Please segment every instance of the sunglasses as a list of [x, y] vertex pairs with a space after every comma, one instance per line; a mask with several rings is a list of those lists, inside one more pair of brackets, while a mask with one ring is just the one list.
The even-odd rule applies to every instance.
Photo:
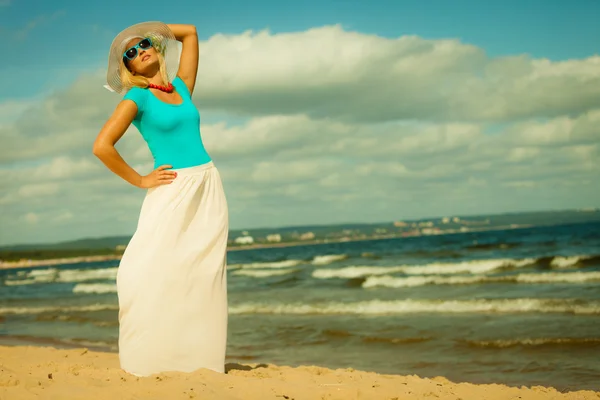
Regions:
[[134, 46], [126, 50], [123, 54], [123, 59], [125, 62], [134, 60], [137, 57], [138, 53], [138, 48], [142, 49], [143, 50], [148, 49], [152, 46], [152, 42], [150, 38], [145, 38], [139, 42]]

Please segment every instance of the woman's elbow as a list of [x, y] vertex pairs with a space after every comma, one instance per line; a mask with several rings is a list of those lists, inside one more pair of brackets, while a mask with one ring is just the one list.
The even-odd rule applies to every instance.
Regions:
[[108, 147], [108, 145], [102, 142], [100, 142], [96, 141], [93, 146], [92, 148], [92, 152], [96, 157], [101, 158], [102, 158], [102, 156], [106, 154]]

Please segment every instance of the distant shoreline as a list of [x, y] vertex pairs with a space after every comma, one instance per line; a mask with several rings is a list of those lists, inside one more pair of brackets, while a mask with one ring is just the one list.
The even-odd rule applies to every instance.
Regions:
[[[411, 236], [385, 235], [363, 238], [325, 239], [275, 243], [265, 243], [235, 246], [229, 246], [226, 251], [238, 251], [272, 248], [295, 247], [304, 245], [309, 246], [322, 244], [354, 242], [393, 239], [429, 236], [439, 236], [443, 235], [465, 233], [477, 231], [487, 231], [513, 229], [520, 229], [533, 227], [535, 225], [510, 225], [508, 226], [500, 226], [492, 228], [473, 228], [467, 232], [454, 232], [440, 233], [433, 235], [419, 235]], [[52, 259], [34, 260], [25, 260], [0, 262], [0, 270], [26, 268], [44, 267], [56, 265], [74, 264], [90, 262], [97, 262], [115, 260], [120, 260], [123, 254], [106, 254], [104, 255], [78, 256]]]
[[[123, 254], [106, 254], [104, 255], [80, 256], [51, 259], [35, 260], [25, 260], [0, 262], [0, 270], [11, 269], [40, 267], [57, 265], [74, 264], [89, 262], [97, 262], [115, 260], [120, 260]], [[363, 241], [389, 239], [387, 238], [360, 238], [362, 239], [340, 240], [316, 240], [297, 242], [271, 243], [266, 243], [237, 246], [228, 247], [226, 251], [238, 251], [259, 249], [272, 248], [278, 248], [308, 245], [306, 246], [322, 244]]]

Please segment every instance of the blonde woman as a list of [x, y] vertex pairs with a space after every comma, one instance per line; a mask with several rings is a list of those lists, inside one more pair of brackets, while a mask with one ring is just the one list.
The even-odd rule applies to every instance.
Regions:
[[[131, 184], [146, 190], [136, 230], [124, 253], [118, 269], [117, 284], [119, 307], [119, 356], [122, 369], [139, 377], [166, 371], [190, 372], [202, 367], [224, 373], [228, 317], [227, 306], [226, 252], [228, 232], [228, 209], [219, 173], [203, 144], [199, 128], [200, 116], [191, 98], [194, 89], [198, 64], [198, 37], [193, 25], [167, 25], [160, 22], [146, 22], [131, 26], [117, 35], [110, 48], [106, 88], [124, 96], [100, 132], [93, 146], [93, 153], [113, 172]], [[154, 171], [142, 176], [125, 162], [114, 146], [132, 123], [137, 128], [149, 147], [154, 159]], [[179, 57], [178, 40], [182, 49]]]

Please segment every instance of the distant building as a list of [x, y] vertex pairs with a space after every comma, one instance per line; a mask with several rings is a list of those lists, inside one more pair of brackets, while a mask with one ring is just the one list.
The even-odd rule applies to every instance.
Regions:
[[437, 227], [433, 227], [435, 228], [425, 228], [421, 229], [421, 234], [426, 235], [432, 235], [441, 234], [441, 230]]
[[126, 245], [122, 244], [121, 245], [117, 245], [115, 249], [117, 250], [115, 251], [124, 251], [126, 249]]
[[254, 242], [254, 240], [252, 236], [239, 236], [241, 237], [237, 237], [234, 242], [237, 244], [253, 244]]
[[281, 235], [279, 234], [270, 234], [266, 236], [266, 240], [269, 242], [281, 242]]
[[442, 218], [442, 223], [445, 224], [446, 224], [450, 222], [450, 218], [449, 217], [446, 217]]
[[418, 224], [419, 227], [431, 227], [435, 224], [431, 221], [423, 221]]
[[458, 217], [454, 217], [453, 216], [452, 221], [456, 223], [460, 222], [460, 218]]
[[396, 221], [393, 223], [395, 227], [403, 227], [408, 226], [408, 224], [402, 221]]
[[315, 234], [312, 232], [307, 232], [300, 235], [300, 240], [311, 240], [315, 238]]

